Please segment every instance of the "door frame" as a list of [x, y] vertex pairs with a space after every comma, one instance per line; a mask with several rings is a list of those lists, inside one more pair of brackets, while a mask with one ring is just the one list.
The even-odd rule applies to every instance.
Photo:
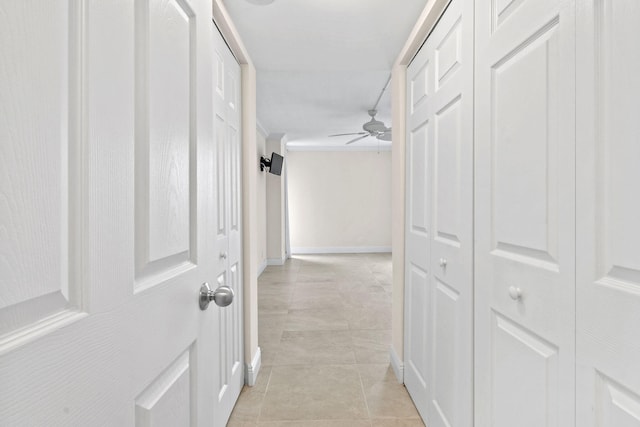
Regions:
[[392, 344], [390, 350], [391, 363], [398, 382], [404, 383], [404, 287], [405, 275], [404, 271], [405, 261], [405, 186], [406, 127], [407, 113], [406, 108], [407, 98], [406, 94], [407, 68], [432, 31], [451, 0], [437, 0], [428, 3], [418, 19], [393, 66], [391, 83], [393, 132], [392, 139], [392, 263], [393, 267], [392, 290]]
[[244, 345], [245, 383], [254, 386], [261, 364], [261, 353], [258, 344], [258, 308], [257, 304], [258, 246], [257, 239], [251, 239], [258, 234], [257, 205], [258, 176], [256, 160], [258, 156], [256, 138], [257, 129], [256, 110], [256, 69], [229, 14], [222, 0], [212, 0], [212, 23], [217, 26], [241, 68], [241, 126], [242, 140], [241, 144], [242, 154], [241, 168], [242, 192], [242, 236], [243, 289], [244, 295], [243, 314], [244, 328], [243, 335]]

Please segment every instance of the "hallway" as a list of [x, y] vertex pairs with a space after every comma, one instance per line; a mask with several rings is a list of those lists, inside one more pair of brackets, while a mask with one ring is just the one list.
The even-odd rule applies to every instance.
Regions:
[[349, 254], [345, 255], [315, 255], [297, 256], [282, 266], [269, 266], [258, 281], [259, 310], [259, 343], [262, 353], [262, 366], [255, 387], [244, 388], [229, 421], [229, 426], [347, 426], [351, 427], [422, 426], [422, 422], [404, 386], [398, 383], [389, 363], [389, 348], [391, 341], [391, 254]]

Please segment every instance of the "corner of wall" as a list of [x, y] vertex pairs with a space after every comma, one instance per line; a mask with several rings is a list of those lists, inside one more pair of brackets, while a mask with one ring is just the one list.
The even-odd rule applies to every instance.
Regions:
[[406, 110], [406, 65], [395, 65], [392, 72], [392, 103], [394, 128], [392, 146], [392, 191], [393, 195], [392, 204], [392, 269], [393, 273], [392, 288], [393, 295], [392, 306], [392, 348], [401, 361], [404, 357], [404, 288], [405, 238], [404, 234], [405, 222], [405, 164]]
[[261, 366], [261, 350], [258, 346], [255, 355], [251, 362], [245, 365], [245, 382], [248, 386], [253, 387], [256, 383], [257, 379]]
[[394, 372], [397, 380], [400, 384], [404, 384], [404, 365], [402, 361], [398, 356], [393, 346], [391, 346], [389, 352], [390, 350], [390, 355], [391, 365]]

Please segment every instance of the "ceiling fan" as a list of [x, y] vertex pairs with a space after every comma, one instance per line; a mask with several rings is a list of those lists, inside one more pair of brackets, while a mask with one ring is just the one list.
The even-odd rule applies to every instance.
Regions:
[[372, 109], [368, 110], [368, 113], [371, 118], [370, 120], [362, 125], [363, 132], [347, 133], [329, 135], [329, 137], [352, 135], [358, 135], [357, 137], [345, 143], [350, 144], [369, 137], [374, 137], [379, 140], [388, 141], [392, 141], [392, 129], [386, 126], [383, 122], [376, 120], [375, 115], [378, 113], [376, 108], [384, 92], [387, 88], [391, 79], [390, 75], [376, 102]]

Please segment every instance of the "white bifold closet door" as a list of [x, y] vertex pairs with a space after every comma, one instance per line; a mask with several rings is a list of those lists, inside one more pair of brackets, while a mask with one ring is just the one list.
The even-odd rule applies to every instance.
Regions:
[[571, 0], [526, 0], [520, 1], [485, 0], [476, 2], [475, 264], [475, 402], [477, 426], [506, 427], [569, 427], [575, 424], [575, 67], [575, 3]]
[[640, 427], [640, 115], [640, 56], [638, 23], [640, 19], [640, 1], [596, 0], [586, 2], [578, 9], [577, 60], [579, 65], [577, 87], [577, 264], [577, 386], [577, 427]]
[[473, 354], [472, 293], [473, 111], [473, 2], [468, 0], [452, 0], [438, 24], [408, 68], [407, 79], [408, 124], [406, 169], [407, 189], [405, 291], [405, 384], [423, 419], [431, 426], [471, 426], [473, 417], [472, 358]]

